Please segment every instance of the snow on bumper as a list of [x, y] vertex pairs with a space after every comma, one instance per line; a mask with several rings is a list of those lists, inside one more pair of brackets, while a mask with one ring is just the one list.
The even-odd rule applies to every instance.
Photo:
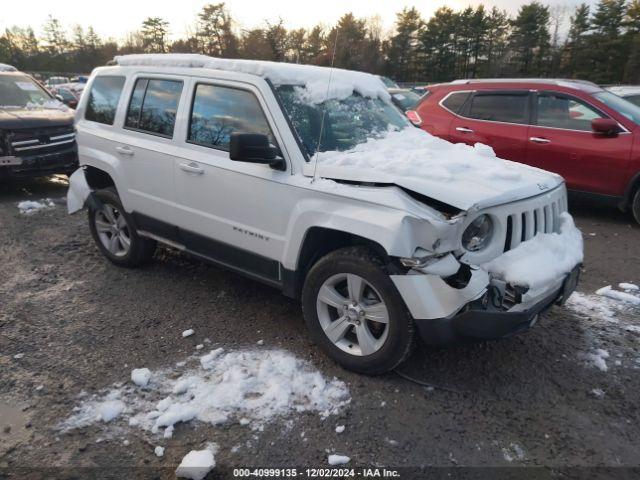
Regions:
[[[507, 313], [534, 316], [562, 296], [574, 289], [583, 255], [582, 235], [567, 212], [560, 215], [560, 233], [540, 234], [479, 267], [472, 267], [469, 281], [464, 288], [454, 288], [439, 276], [412, 271], [406, 275], [392, 275], [392, 280], [398, 289], [414, 319], [419, 320], [451, 320], [463, 310], [476, 309], [491, 309], [492, 321], [496, 320], [496, 315]], [[486, 293], [492, 290], [498, 293], [498, 298], [503, 298], [507, 288], [518, 291], [519, 299], [512, 305], [495, 307], [496, 300]]]
[[91, 192], [91, 189], [87, 183], [83, 168], [78, 168], [69, 178], [69, 188], [67, 194], [67, 209], [69, 214], [72, 214], [83, 209], [86, 201]]

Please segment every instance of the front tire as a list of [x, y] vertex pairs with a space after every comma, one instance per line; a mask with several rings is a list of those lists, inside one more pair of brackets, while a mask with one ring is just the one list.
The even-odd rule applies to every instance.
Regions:
[[133, 268], [152, 259], [156, 246], [156, 241], [140, 237], [137, 233], [133, 219], [125, 210], [115, 189], [107, 188], [93, 192], [101, 204], [99, 209], [90, 206], [88, 213], [89, 224], [92, 236], [96, 244], [104, 256], [113, 263], [119, 266]]
[[406, 359], [410, 353], [414, 342], [414, 323], [401, 297], [386, 271], [380, 258], [367, 247], [348, 247], [333, 252], [320, 259], [311, 269], [306, 278], [302, 293], [303, 314], [312, 338], [326, 354], [348, 370], [371, 375], [381, 374], [394, 369]]

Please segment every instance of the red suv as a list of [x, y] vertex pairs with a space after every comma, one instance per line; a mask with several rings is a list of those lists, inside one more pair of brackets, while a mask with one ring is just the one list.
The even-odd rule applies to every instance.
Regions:
[[640, 223], [640, 108], [593, 83], [574, 80], [508, 80], [460, 80], [445, 84], [431, 85], [414, 110], [407, 112], [407, 116], [419, 127], [432, 134], [456, 143], [462, 142], [473, 145], [478, 142], [492, 146], [498, 157], [527, 164], [560, 174], [565, 178], [569, 189], [599, 195], [615, 202], [624, 210], [631, 208], [636, 220]]

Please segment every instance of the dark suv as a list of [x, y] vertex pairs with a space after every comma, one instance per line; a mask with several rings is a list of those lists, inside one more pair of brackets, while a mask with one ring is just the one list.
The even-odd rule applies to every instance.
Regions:
[[75, 136], [73, 111], [60, 102], [30, 76], [4, 65], [0, 70], [0, 179], [21, 176], [41, 176], [58, 173], [69, 174], [78, 167], [77, 148]]

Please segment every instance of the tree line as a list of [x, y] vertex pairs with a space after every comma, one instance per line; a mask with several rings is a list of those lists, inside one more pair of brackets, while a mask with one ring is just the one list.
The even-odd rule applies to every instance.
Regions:
[[[640, 0], [601, 0], [593, 9], [587, 4], [580, 4], [571, 13], [564, 7], [551, 7], [535, 1], [522, 6], [513, 17], [495, 7], [488, 9], [481, 5], [456, 11], [448, 7], [439, 8], [430, 18], [423, 18], [416, 8], [406, 8], [397, 14], [393, 32], [385, 32], [380, 17], [360, 18], [347, 12], [333, 26], [317, 25], [311, 28], [288, 29], [281, 20], [246, 30], [234, 20], [224, 3], [206, 4], [195, 17], [193, 25], [182, 38], [171, 40], [169, 22], [159, 17], [146, 18], [140, 28], [119, 41], [102, 38], [89, 26], [74, 25], [69, 31], [56, 19], [50, 16], [38, 37], [31, 26], [7, 28], [0, 38], [0, 62], [12, 64], [25, 71], [88, 72], [94, 67], [106, 64], [114, 55], [133, 53], [199, 53], [218, 57], [256, 59], [330, 66], [335, 51], [334, 66], [387, 75], [402, 82], [430, 82], [479, 77], [561, 77], [586, 79], [599, 83], [640, 83]], [[569, 30], [564, 27], [568, 16]]]

